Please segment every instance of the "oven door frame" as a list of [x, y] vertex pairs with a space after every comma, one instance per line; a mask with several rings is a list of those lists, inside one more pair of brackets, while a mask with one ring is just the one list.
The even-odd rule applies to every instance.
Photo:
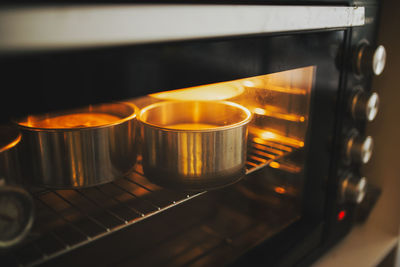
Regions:
[[[340, 98], [344, 76], [344, 58], [348, 31], [347, 27], [333, 30], [300, 32], [199, 40], [95, 49], [86, 49], [70, 51], [40, 53], [4, 59], [8, 68], [1, 68], [6, 74], [6, 82], [12, 87], [10, 92], [26, 92], [33, 97], [26, 97], [25, 109], [38, 111], [43, 108], [50, 110], [76, 106], [104, 101], [130, 98], [157, 92], [256, 76], [309, 66], [317, 66], [314, 86], [312, 91], [309, 130], [306, 141], [309, 144], [305, 169], [306, 181], [304, 196], [303, 218], [285, 230], [255, 247], [241, 258], [238, 263], [257, 263], [261, 261], [272, 265], [287, 266], [299, 261], [307, 254], [322, 244], [327, 225], [326, 221], [331, 210], [327, 210], [327, 201], [335, 199], [337, 183], [335, 165], [331, 163], [337, 157], [337, 123], [340, 106]], [[26, 74], [28, 79], [15, 79], [22, 73]], [[41, 106], [31, 100], [41, 97]], [[78, 92], [83, 96], [81, 101], [75, 97]], [[111, 96], [110, 87], [115, 88]]]

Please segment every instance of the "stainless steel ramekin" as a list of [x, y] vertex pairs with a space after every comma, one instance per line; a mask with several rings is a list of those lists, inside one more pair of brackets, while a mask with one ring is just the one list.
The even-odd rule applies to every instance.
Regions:
[[[23, 136], [21, 158], [23, 169], [26, 173], [25, 177], [32, 178], [31, 184], [57, 188], [76, 188], [92, 186], [105, 183], [128, 174], [133, 168], [136, 161], [137, 152], [136, 135], [136, 116], [138, 109], [132, 103], [116, 103], [102, 104], [74, 110], [37, 116], [29, 116], [17, 121]], [[102, 116], [112, 116], [116, 119], [106, 123], [93, 126], [88, 125], [83, 121], [82, 125], [65, 126], [59, 119], [69, 115], [78, 116], [80, 114], [93, 115], [94, 121]]]
[[141, 125], [143, 146], [143, 167], [145, 175], [152, 181], [163, 186], [175, 189], [188, 191], [207, 190], [225, 186], [238, 180], [244, 175], [247, 147], [247, 126], [251, 119], [251, 112], [244, 107], [231, 102], [221, 101], [170, 101], [157, 103], [146, 107], [139, 113], [138, 119]]

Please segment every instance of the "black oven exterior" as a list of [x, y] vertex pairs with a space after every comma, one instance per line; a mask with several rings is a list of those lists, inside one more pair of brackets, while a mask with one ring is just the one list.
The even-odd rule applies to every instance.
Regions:
[[[10, 102], [2, 107], [1, 122], [7, 122], [11, 118], [27, 114], [74, 107], [89, 104], [135, 97], [157, 92], [262, 75], [311, 66], [316, 68], [311, 96], [309, 131], [306, 137], [306, 155], [304, 171], [305, 182], [300, 219], [274, 236], [254, 246], [243, 255], [232, 255], [233, 261], [226, 262], [240, 267], [244, 264], [278, 266], [307, 265], [348, 232], [353, 224], [356, 205], [341, 201], [341, 181], [344, 172], [350, 169], [357, 173], [359, 167], [343, 163], [344, 143], [347, 134], [355, 124], [361, 134], [365, 132], [365, 123], [351, 120], [347, 107], [353, 88], [360, 84], [370, 92], [371, 76], [354, 75], [353, 64], [354, 51], [361, 40], [368, 39], [371, 45], [375, 45], [374, 41], [377, 16], [377, 6], [366, 6], [366, 19], [371, 18], [374, 22], [361, 27], [307, 31], [226, 38], [218, 38], [117, 47], [7, 55], [2, 56], [0, 67], [3, 77], [2, 83], [8, 88], [1, 93]], [[129, 256], [121, 254], [120, 245], [111, 248], [106, 244], [115, 244], [122, 240], [128, 242], [129, 234], [133, 237], [133, 226], [56, 258], [44, 264], [69, 264], [78, 258], [84, 263], [106, 264], [129, 262]], [[108, 256], [95, 255], [104, 248], [109, 249]], [[150, 220], [164, 220], [161, 213]], [[346, 216], [338, 221], [339, 213], [345, 211]], [[114, 254], [116, 258], [108, 261], [110, 254]], [[253, 176], [263, 176], [262, 172], [257, 172]], [[148, 228], [151, 222], [146, 222]]]

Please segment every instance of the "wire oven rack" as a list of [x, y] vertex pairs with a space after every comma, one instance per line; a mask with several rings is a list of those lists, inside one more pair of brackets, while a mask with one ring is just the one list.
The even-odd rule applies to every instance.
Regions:
[[[206, 191], [188, 194], [168, 190], [151, 183], [144, 177], [140, 159], [134, 173], [129, 176], [104, 185], [84, 189], [62, 190], [56, 190], [42, 189], [31, 192], [34, 198], [36, 209], [35, 224], [28, 238], [17, 247], [0, 254], [0, 261], [12, 266], [35, 266], [117, 231], [148, 218], [163, 211], [204, 194]], [[293, 152], [296, 148], [271, 141], [263, 141], [263, 143], [250, 142], [246, 165], [246, 174], [252, 173]]]

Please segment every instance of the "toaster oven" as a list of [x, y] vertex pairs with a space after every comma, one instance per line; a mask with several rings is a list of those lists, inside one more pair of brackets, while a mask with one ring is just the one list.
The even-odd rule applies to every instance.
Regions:
[[0, 257], [5, 266], [99, 265], [138, 266], [208, 266], [221, 265], [307, 266], [349, 232], [355, 222], [360, 209], [365, 210], [370, 189], [360, 169], [372, 155], [373, 140], [365, 132], [365, 125], [377, 115], [379, 97], [371, 88], [372, 77], [383, 72], [386, 55], [384, 48], [375, 44], [379, 5], [374, 1], [342, 2], [314, 1], [253, 3], [209, 4], [162, 4], [2, 6], [0, 10], [0, 64], [2, 83], [0, 170], [3, 182], [0, 192]]

